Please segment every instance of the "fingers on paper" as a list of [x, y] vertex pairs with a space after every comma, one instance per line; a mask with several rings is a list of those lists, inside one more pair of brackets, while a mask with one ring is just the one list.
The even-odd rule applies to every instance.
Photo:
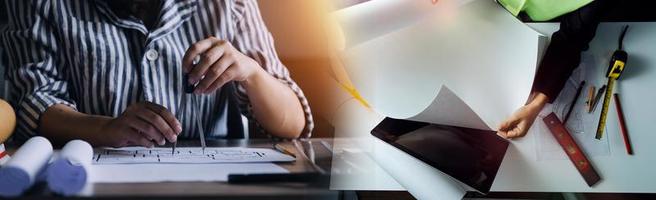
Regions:
[[522, 130], [522, 126], [521, 119], [518, 118], [514, 116], [512, 116], [512, 117], [503, 122], [499, 125], [497, 135], [498, 135], [504, 138], [508, 139], [512, 138], [517, 137], [521, 134]]

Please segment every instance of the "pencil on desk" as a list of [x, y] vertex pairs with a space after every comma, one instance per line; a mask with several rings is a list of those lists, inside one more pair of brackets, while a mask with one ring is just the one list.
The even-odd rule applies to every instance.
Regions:
[[563, 124], [566, 124], [569, 118], [570, 117], [574, 107], [576, 104], [577, 100], [579, 97], [583, 88], [584, 88], [585, 82], [586, 81], [581, 81], [580, 85], [579, 85], [575, 95], [571, 102], [569, 106], [568, 111], [565, 117], [564, 116]]
[[605, 85], [604, 85], [598, 89], [596, 93], [595, 97], [592, 103], [592, 108], [590, 112], [594, 112], [595, 111], [597, 106], [601, 100], [603, 95], [605, 92], [607, 86]]
[[594, 99], [595, 87], [591, 85], [590, 87], [589, 87], [587, 100], [586, 105], [587, 111], [588, 113], [592, 112], [592, 107]]
[[616, 94], [615, 92], [614, 95], [614, 99], [618, 116], [619, 122], [620, 127], [626, 150], [628, 155], [633, 155], [632, 147], [629, 138], [628, 134], [628, 130], [626, 128], [624, 116], [617, 92]]
[[278, 144], [276, 144], [275, 143], [274, 148], [277, 150], [283, 153], [291, 156], [295, 158], [297, 156], [292, 152], [290, 151]]

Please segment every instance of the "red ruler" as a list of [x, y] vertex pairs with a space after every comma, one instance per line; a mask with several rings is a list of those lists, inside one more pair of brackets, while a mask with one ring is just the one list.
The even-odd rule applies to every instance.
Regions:
[[582, 176], [588, 185], [588, 186], [592, 186], [598, 182], [601, 178], [591, 164], [591, 163], [576, 143], [569, 132], [553, 112], [543, 119], [544, 123], [546, 124], [550, 131], [556, 139], [576, 168]]

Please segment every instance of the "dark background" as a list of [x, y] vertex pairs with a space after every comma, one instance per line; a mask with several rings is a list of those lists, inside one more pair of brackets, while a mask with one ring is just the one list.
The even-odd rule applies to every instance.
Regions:
[[[0, 94], [0, 98], [4, 99], [6, 98], [5, 79], [5, 75], [6, 67], [2, 64], [5, 62], [0, 62]], [[3, 2], [1, 3], [0, 4], [0, 30], [2, 30], [6, 23], [7, 15], [4, 2]], [[0, 61], [3, 59], [2, 56], [2, 52], [3, 50], [1, 46], [0, 49]]]

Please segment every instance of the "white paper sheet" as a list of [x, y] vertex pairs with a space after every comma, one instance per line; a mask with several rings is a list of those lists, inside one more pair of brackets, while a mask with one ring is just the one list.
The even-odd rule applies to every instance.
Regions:
[[379, 37], [417, 23], [434, 13], [447, 9], [453, 9], [459, 6], [463, 5], [473, 0], [441, 0], [438, 5], [429, 0], [417, 0], [413, 1], [403, 0], [373, 0], [336, 11], [334, 15], [341, 26], [345, 44], [342, 46], [350, 47]]
[[128, 147], [126, 148], [98, 149], [94, 154], [93, 164], [97, 165], [102, 164], [132, 164], [155, 163], [239, 163], [266, 162], [290, 162], [295, 160], [295, 158], [272, 149], [264, 148], [243, 148], [239, 147], [219, 148], [205, 148], [204, 152], [198, 147], [185, 147], [177, 148], [174, 155], [171, 148], [156, 148]]
[[[451, 200], [462, 199], [467, 190], [462, 185], [458, 184], [457, 180], [425, 163], [412, 156], [409, 156], [404, 152], [396, 148], [382, 148], [382, 145], [390, 145], [375, 137], [374, 144], [381, 150], [373, 152], [373, 157], [381, 164], [380, 166], [386, 170], [417, 199], [440, 199]], [[396, 159], [384, 159], [391, 157]]]
[[[434, 123], [439, 122], [458, 123], [453, 125], [483, 129], [495, 129], [500, 122], [525, 103], [530, 92], [536, 68], [539, 45], [544, 38], [538, 33], [527, 27], [493, 1], [479, 0], [461, 6], [456, 9], [439, 9], [422, 18], [409, 18], [417, 22], [353, 46], [344, 51], [344, 62], [355, 86], [376, 111], [386, 116]], [[460, 114], [472, 115], [452, 120], [453, 112], [447, 113], [444, 108], [465, 103], [458, 108], [464, 108]], [[455, 98], [446, 98], [441, 101], [437, 101], [444, 85], [462, 101]], [[379, 16], [388, 15], [383, 8]], [[483, 127], [478, 119], [485, 123]], [[443, 1], [435, 5], [439, 7]]]
[[287, 170], [275, 164], [269, 163], [243, 163], [239, 164], [136, 164], [104, 165], [93, 165], [93, 172], [91, 180], [95, 183], [137, 183], [160, 182], [177, 182], [204, 181], [208, 182], [213, 181], [221, 182], [226, 181], [229, 174], [246, 174], [269, 173], [289, 173]]
[[442, 86], [438, 94], [428, 108], [415, 116], [410, 118], [412, 120], [429, 122], [439, 124], [446, 124], [454, 126], [474, 128], [477, 129], [487, 130], [492, 129], [485, 124], [485, 123], [469, 106], [446, 86]]
[[[527, 27], [492, 0], [461, 1], [457, 0], [441, 0], [433, 6], [429, 1], [409, 1], [378, 0], [360, 4], [336, 15], [356, 20], [341, 20], [345, 41], [342, 58], [353, 85], [377, 113], [390, 117], [482, 129], [492, 129], [526, 102], [532, 85], [538, 61], [538, 53], [545, 40], [540, 34]], [[371, 152], [375, 160], [412, 194], [420, 199], [431, 199], [437, 196], [443, 199], [461, 199], [465, 191], [449, 177], [429, 166], [401, 152], [378, 151], [381, 149], [399, 151], [394, 148], [380, 147]], [[389, 145], [375, 139], [379, 145]], [[408, 162], [398, 162], [401, 158]]]

